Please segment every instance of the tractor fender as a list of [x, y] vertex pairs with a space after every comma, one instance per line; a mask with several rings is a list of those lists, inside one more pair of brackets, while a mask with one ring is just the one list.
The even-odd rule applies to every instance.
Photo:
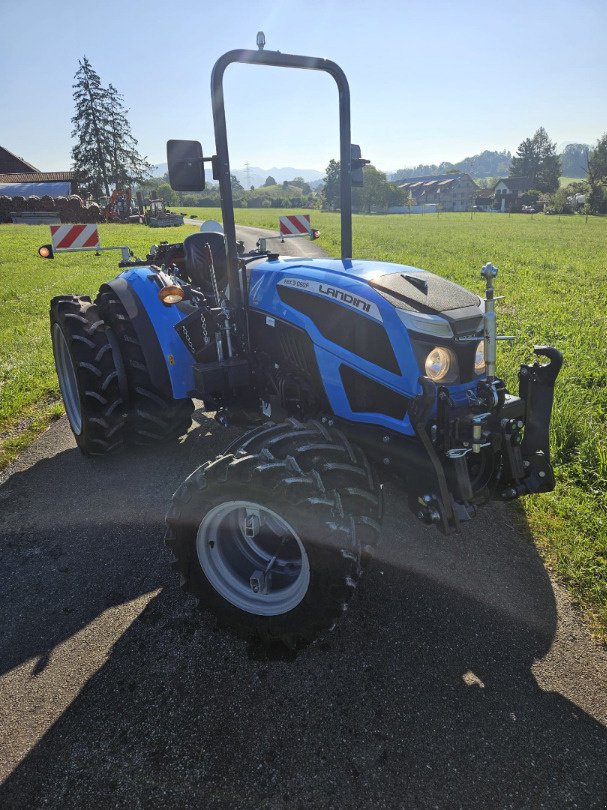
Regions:
[[173, 327], [186, 316], [176, 307], [163, 304], [158, 297], [158, 287], [151, 277], [151, 268], [131, 268], [106, 283], [124, 306], [141, 347], [150, 378], [155, 388], [167, 398], [180, 399], [188, 397], [194, 388], [193, 369], [193, 359]]

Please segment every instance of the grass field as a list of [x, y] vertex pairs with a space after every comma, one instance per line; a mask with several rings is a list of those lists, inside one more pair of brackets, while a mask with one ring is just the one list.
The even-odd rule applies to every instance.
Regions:
[[572, 183], [576, 183], [583, 182], [586, 178], [577, 178], [573, 177], [561, 176], [559, 179], [559, 183], [560, 187], [565, 187]]
[[[88, 294], [94, 297], [101, 283], [118, 273], [119, 252], [102, 252], [98, 258], [91, 253], [60, 254], [53, 260], [41, 260], [37, 254], [38, 245], [49, 242], [49, 226], [0, 225], [0, 275], [2, 279], [0, 290], [0, 470], [4, 467], [26, 444], [63, 411], [59, 396], [50, 341], [48, 313], [50, 299], [57, 294], [74, 292]], [[145, 256], [153, 240], [164, 238], [179, 241], [192, 231], [192, 226], [168, 229], [161, 234], [145, 226], [101, 225], [100, 230], [101, 244], [106, 246], [128, 244], [138, 255]]]
[[[480, 266], [491, 259], [500, 269], [496, 288], [507, 298], [498, 304], [499, 332], [517, 336], [514, 345], [500, 345], [499, 367], [514, 391], [519, 362], [530, 360], [533, 344], [553, 344], [564, 352], [565, 363], [558, 382], [552, 429], [552, 443], [558, 481], [556, 492], [522, 501], [529, 524], [546, 561], [592, 615], [596, 632], [607, 639], [607, 320], [607, 218], [559, 217], [485, 214], [404, 215], [400, 216], [354, 216], [354, 256], [402, 262], [434, 271], [481, 293]], [[49, 342], [47, 315], [49, 298], [60, 292], [94, 293], [100, 282], [116, 273], [117, 256], [64, 255], [46, 262], [36, 257], [36, 247], [47, 239], [47, 227], [0, 226], [0, 267], [5, 285], [0, 293], [0, 382], [2, 389], [0, 436], [4, 463], [60, 410]], [[156, 234], [143, 226], [100, 226], [102, 244], [121, 244], [124, 240], [142, 256]], [[312, 224], [321, 230], [321, 244], [330, 255], [339, 255], [339, 216], [312, 211]], [[238, 223], [276, 229], [280, 209], [237, 209]], [[221, 218], [217, 209], [189, 209], [203, 218]], [[173, 241], [191, 230], [185, 226], [166, 234]]]

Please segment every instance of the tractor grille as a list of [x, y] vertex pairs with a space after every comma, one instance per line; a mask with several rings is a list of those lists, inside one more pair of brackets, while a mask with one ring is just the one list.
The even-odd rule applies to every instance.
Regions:
[[328, 340], [356, 355], [394, 374], [400, 375], [400, 369], [390, 341], [383, 325], [337, 303], [297, 289], [279, 286], [277, 289], [279, 296], [283, 302], [310, 318], [323, 336]]
[[402, 395], [380, 384], [350, 367], [342, 364], [339, 370], [342, 383], [352, 412], [359, 413], [375, 413], [389, 416], [400, 421], [405, 417], [408, 405], [408, 399]]

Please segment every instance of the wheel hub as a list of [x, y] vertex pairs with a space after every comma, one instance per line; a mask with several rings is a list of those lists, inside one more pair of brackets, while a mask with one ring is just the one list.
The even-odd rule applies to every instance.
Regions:
[[295, 530], [274, 511], [253, 502], [234, 501], [221, 504], [210, 511], [200, 524], [197, 536], [197, 552], [200, 565], [209, 582], [218, 593], [237, 608], [252, 614], [263, 616], [281, 615], [295, 608], [307, 594], [310, 578], [310, 567], [307, 553]]

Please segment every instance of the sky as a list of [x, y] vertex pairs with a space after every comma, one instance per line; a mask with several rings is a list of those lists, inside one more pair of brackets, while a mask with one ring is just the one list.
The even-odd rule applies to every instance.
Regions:
[[[503, 3], [474, 0], [298, 0], [195, 0], [187, 4], [165, 0], [105, 0], [101, 4], [79, 0], [0, 0], [0, 144], [45, 172], [70, 169], [72, 85], [79, 59], [86, 55], [105, 84], [113, 83], [123, 95], [140, 151], [153, 163], [166, 162], [166, 141], [171, 138], [199, 139], [206, 155], [215, 152], [211, 115], [210, 76], [213, 64], [223, 52], [236, 48], [255, 48], [257, 30], [265, 31], [267, 50], [325, 57], [337, 62], [349, 77], [352, 111], [352, 141], [361, 144], [363, 156], [384, 171], [447, 160], [455, 162], [486, 149], [512, 151], [541, 125], [560, 146], [571, 141], [593, 143], [607, 130], [607, 0], [513, 0]], [[286, 166], [324, 170], [330, 158], [338, 156], [337, 91], [328, 74], [235, 64], [225, 72], [225, 93], [232, 168]]]

